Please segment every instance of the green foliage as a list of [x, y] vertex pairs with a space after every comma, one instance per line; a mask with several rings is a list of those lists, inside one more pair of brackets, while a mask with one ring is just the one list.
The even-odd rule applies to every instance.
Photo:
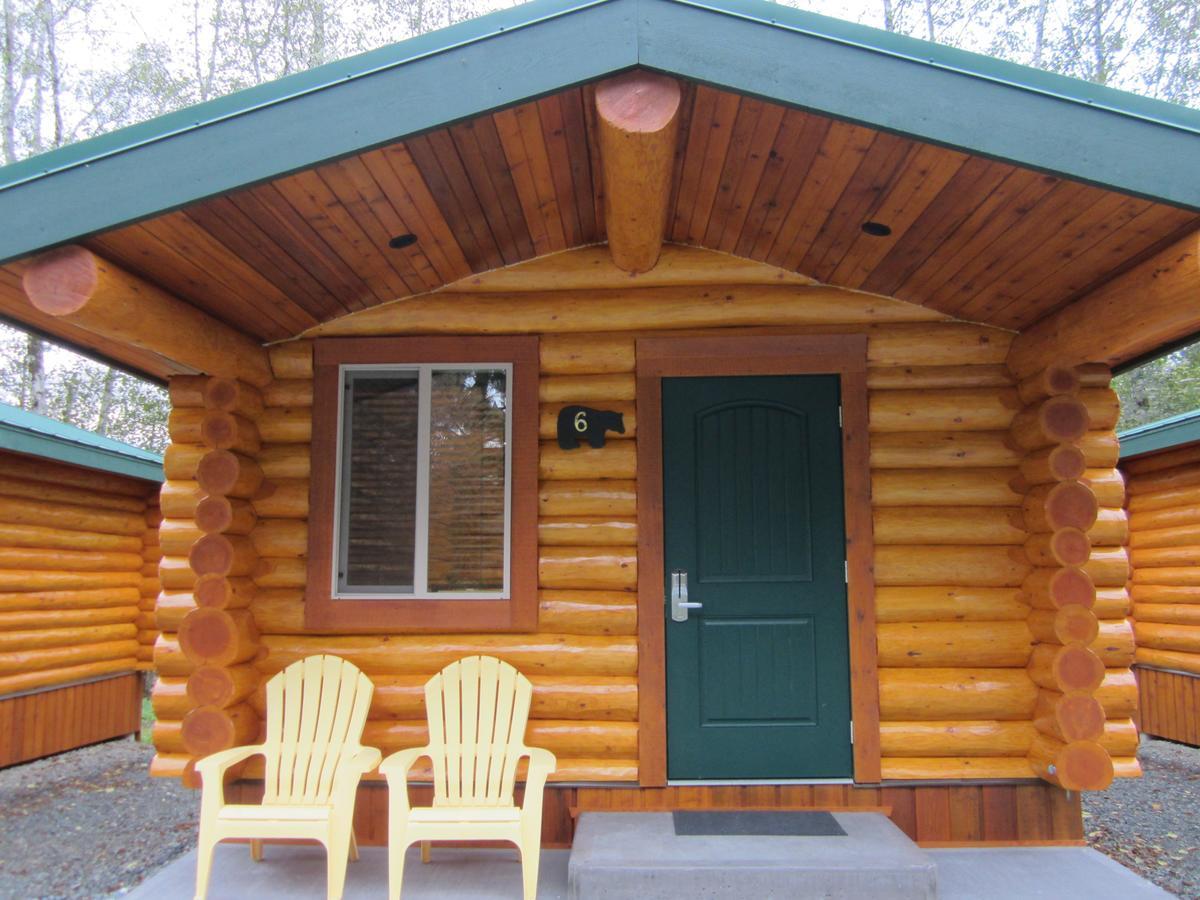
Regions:
[[1121, 431], [1200, 408], [1200, 343], [1196, 343], [1131, 370], [1114, 379], [1113, 387], [1121, 398], [1122, 413], [1117, 428]]

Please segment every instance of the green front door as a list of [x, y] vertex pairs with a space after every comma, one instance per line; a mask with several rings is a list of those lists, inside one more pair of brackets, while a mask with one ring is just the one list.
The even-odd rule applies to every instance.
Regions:
[[[668, 778], [677, 780], [845, 778], [852, 774], [844, 522], [838, 377], [798, 376], [665, 378], [662, 383]], [[686, 581], [687, 602], [700, 603], [681, 622], [672, 617], [671, 593]]]

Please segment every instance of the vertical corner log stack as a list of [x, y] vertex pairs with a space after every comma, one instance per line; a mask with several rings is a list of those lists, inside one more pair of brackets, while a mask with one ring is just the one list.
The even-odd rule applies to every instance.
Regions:
[[1029, 761], [1039, 776], [1068, 790], [1103, 790], [1114, 775], [1113, 757], [1131, 758], [1136, 749], [1136, 733], [1127, 719], [1108, 720], [1102, 699], [1109, 666], [1118, 670], [1131, 664], [1132, 647], [1123, 595], [1128, 572], [1124, 546], [1123, 485], [1114, 471], [1116, 447], [1111, 435], [1119, 407], [1108, 385], [1108, 369], [1051, 367], [1020, 382], [1017, 393], [1024, 407], [1013, 419], [1010, 435], [1013, 446], [1025, 453], [1014, 488], [1022, 495], [1026, 555], [1033, 567], [1022, 584], [1030, 609], [1027, 625], [1036, 642], [1027, 671], [1039, 690], [1033, 725], [1037, 731], [1029, 750]]

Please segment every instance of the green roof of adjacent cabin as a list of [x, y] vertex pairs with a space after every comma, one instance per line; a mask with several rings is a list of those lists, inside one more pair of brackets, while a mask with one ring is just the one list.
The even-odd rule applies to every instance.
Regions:
[[1200, 181], [1194, 168], [1200, 146], [1200, 112], [992, 58], [756, 0], [536, 0], [522, 5], [256, 87], [42, 155], [0, 169], [0, 216], [24, 226], [0, 230], [0, 260], [7, 260], [460, 120], [639, 66], [1190, 209], [1200, 210]]
[[1200, 409], [1147, 424], [1119, 433], [1120, 449], [1120, 459], [1124, 461], [1136, 457], [1200, 441]]
[[0, 404], [0, 449], [149, 481], [163, 482], [162, 456], [89, 431], [5, 404]]

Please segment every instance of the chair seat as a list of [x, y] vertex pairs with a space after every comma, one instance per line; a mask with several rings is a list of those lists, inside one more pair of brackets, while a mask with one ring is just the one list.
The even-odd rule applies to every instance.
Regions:
[[236, 804], [227, 805], [220, 809], [218, 816], [219, 820], [244, 822], [255, 821], [318, 822], [330, 819], [331, 809], [328, 805], [301, 806], [297, 805], [286, 805]]
[[412, 823], [514, 823], [520, 821], [521, 809], [516, 807], [488, 807], [443, 806], [439, 807], [418, 807], [411, 809], [408, 820]]

